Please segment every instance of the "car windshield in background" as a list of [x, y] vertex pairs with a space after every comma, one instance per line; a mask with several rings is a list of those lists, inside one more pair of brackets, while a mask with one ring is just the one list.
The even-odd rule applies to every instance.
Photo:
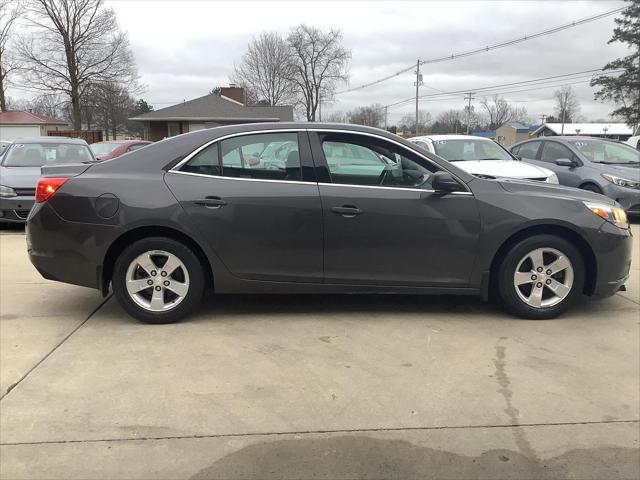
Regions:
[[118, 148], [122, 144], [116, 143], [98, 143], [90, 145], [90, 147], [96, 157], [102, 156], [109, 155]]
[[586, 157], [592, 162], [608, 164], [633, 165], [640, 165], [640, 152], [629, 145], [594, 139], [577, 139], [568, 141]]
[[492, 160], [513, 160], [511, 156], [499, 146], [492, 141], [476, 139], [456, 139], [452, 140], [433, 140], [435, 152], [437, 155], [449, 161], [469, 161]]
[[95, 161], [88, 146], [79, 144], [51, 143], [46, 143], [27, 143], [23, 144], [17, 143], [13, 144], [3, 157], [2, 165], [6, 167], [40, 167], [50, 165]]

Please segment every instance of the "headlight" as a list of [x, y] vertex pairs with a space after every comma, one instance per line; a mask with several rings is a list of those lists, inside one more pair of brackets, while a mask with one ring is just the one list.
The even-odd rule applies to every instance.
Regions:
[[613, 183], [619, 186], [629, 188], [636, 189], [640, 189], [640, 182], [623, 178], [608, 174], [602, 174], [602, 177], [608, 181]]
[[0, 197], [13, 197], [17, 196], [17, 195], [14, 189], [10, 187], [0, 185]]
[[549, 183], [555, 184], [559, 184], [559, 181], [557, 175], [554, 173], [553, 173], [547, 177], [546, 182]]
[[583, 202], [585, 206], [598, 216], [622, 229], [628, 229], [629, 225], [626, 213], [623, 209], [612, 205], [588, 202]]

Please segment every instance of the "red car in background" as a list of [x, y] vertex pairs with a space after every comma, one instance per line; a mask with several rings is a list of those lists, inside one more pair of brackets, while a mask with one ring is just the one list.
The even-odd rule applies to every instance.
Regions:
[[90, 147], [95, 157], [99, 160], [106, 160], [118, 157], [122, 155], [144, 147], [152, 143], [152, 142], [140, 140], [114, 140], [112, 141], [104, 141], [91, 144]]

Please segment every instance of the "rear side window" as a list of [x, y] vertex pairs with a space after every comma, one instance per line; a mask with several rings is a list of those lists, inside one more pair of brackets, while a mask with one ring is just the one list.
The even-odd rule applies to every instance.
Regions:
[[572, 152], [566, 147], [556, 142], [552, 141], [544, 142], [541, 158], [542, 161], [552, 163], [559, 159], [567, 159], [571, 160], [573, 156]]
[[521, 158], [536, 159], [537, 157], [537, 152], [539, 148], [541, 142], [537, 141], [535, 142], [531, 142], [523, 144], [519, 147], [518, 154]]
[[213, 175], [217, 176], [221, 175], [221, 170], [219, 158], [219, 148], [217, 143], [216, 143], [209, 146], [197, 154], [185, 165], [181, 169], [181, 171], [205, 175]]

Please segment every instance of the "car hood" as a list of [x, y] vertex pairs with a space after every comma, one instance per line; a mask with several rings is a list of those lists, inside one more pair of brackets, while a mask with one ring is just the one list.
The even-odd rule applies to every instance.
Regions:
[[0, 166], [0, 184], [14, 188], [35, 188], [38, 180], [41, 175], [41, 167], [10, 167]]
[[545, 178], [551, 175], [553, 172], [547, 169], [523, 162], [515, 160], [483, 160], [479, 161], [458, 161], [452, 162], [454, 165], [474, 175], [487, 175], [497, 177], [522, 178]]
[[543, 182], [512, 179], [500, 179], [499, 182], [503, 189], [509, 192], [518, 194], [550, 197], [603, 203], [613, 205], [615, 201], [603, 195], [585, 190], [554, 184]]

